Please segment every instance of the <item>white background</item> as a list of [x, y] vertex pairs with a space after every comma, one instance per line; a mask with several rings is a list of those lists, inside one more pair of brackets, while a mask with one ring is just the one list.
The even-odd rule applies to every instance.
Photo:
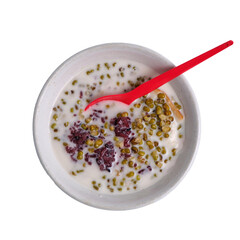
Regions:
[[[239, 227], [240, 217], [240, 130], [239, 125], [240, 113], [239, 94], [240, 18], [238, 1], [207, 0], [178, 0], [152, 1], [131, 0], [111, 1], [104, 0], [94, 1], [59, 1], [32, 1], [23, 0], [19, 1], [0, 1], [0, 60], [1, 86], [0, 90], [1, 128], [0, 134], [1, 148], [0, 194], [0, 239], [116, 239], [240, 239]], [[163, 199], [149, 206], [135, 210], [118, 212], [101, 210], [86, 206], [72, 199], [60, 190], [46, 174], [37, 157], [33, 143], [32, 132], [32, 118], [35, 102], [44, 83], [57, 66], [70, 56], [83, 49], [94, 45], [109, 42], [124, 42], [138, 44], [152, 49], [160, 53], [177, 65], [230, 39], [234, 40], [234, 45], [186, 73], [185, 75], [189, 81], [196, 95], [200, 107], [202, 131], [200, 147], [192, 168], [177, 188]]]

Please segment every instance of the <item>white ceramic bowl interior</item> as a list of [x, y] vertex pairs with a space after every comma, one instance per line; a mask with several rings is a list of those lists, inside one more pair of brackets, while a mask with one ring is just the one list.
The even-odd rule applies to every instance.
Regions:
[[45, 84], [39, 96], [35, 109], [33, 123], [33, 128], [34, 140], [38, 156], [43, 166], [48, 174], [60, 189], [75, 199], [85, 204], [104, 209], [119, 210], [138, 208], [153, 202], [164, 196], [177, 185], [186, 173], [190, 166], [195, 156], [199, 141], [200, 129], [200, 121], [197, 103], [192, 90], [184, 77], [181, 76], [170, 82], [178, 97], [182, 103], [185, 115], [185, 138], [183, 148], [179, 154], [175, 164], [162, 179], [155, 184], [143, 190], [134, 193], [122, 195], [106, 195], [86, 189], [78, 183], [66, 172], [57, 159], [51, 146], [50, 131], [49, 125], [51, 112], [56, 99], [66, 83], [73, 79], [80, 72], [83, 67], [105, 60], [120, 58], [136, 61], [149, 66], [160, 74], [175, 66], [171, 62], [156, 52], [140, 46], [130, 44], [118, 43], [100, 45], [87, 49], [78, 53], [71, 57], [58, 67]]

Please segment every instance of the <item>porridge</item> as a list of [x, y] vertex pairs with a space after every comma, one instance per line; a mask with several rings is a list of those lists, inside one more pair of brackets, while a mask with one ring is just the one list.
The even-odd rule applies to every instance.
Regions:
[[161, 180], [162, 176], [173, 166], [182, 147], [184, 139], [184, 113], [180, 102], [174, 91], [168, 83], [160, 88], [136, 100], [130, 106], [114, 101], [105, 101], [95, 105], [86, 111], [84, 110], [88, 103], [97, 98], [106, 95], [124, 93], [130, 91], [146, 81], [147, 81], [159, 74], [147, 66], [140, 63], [122, 59], [114, 60], [100, 62], [80, 70], [78, 75], [70, 79], [59, 95], [53, 107], [50, 123], [50, 128], [53, 147], [56, 155], [64, 169], [81, 185], [94, 191], [109, 194], [121, 194], [139, 191]]

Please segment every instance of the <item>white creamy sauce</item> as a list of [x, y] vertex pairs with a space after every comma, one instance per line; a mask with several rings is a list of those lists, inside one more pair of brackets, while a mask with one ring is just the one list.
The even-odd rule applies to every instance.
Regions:
[[[173, 113], [174, 120], [170, 124], [171, 129], [168, 133], [169, 137], [157, 136], [156, 133], [160, 129], [152, 130], [154, 134], [150, 135], [148, 133], [151, 128], [151, 124], [141, 129], [130, 129], [136, 135], [130, 135], [135, 138], [140, 133], [142, 138], [144, 133], [148, 134], [148, 139], [152, 142], [157, 142], [161, 150], [165, 147], [166, 153], [157, 152], [163, 156], [161, 160], [159, 156], [158, 162], [162, 163], [161, 167], [157, 166], [151, 155], [152, 151], [156, 150], [156, 146], [150, 150], [145, 141], [140, 145], [136, 145], [138, 149], [140, 147], [144, 149], [139, 149], [145, 152], [145, 162], [141, 163], [137, 160], [139, 155], [131, 150], [131, 157], [126, 159], [133, 162], [135, 167], [131, 167], [126, 164], [122, 164], [124, 157], [121, 156], [121, 149], [131, 149], [134, 145], [127, 147], [114, 147], [115, 155], [115, 159], [109, 172], [106, 170], [101, 171], [99, 166], [94, 158], [90, 158], [92, 164], [90, 166], [84, 159], [85, 154], [89, 153], [90, 148], [94, 150], [94, 146], [89, 146], [82, 149], [83, 159], [74, 161], [66, 150], [66, 146], [71, 147], [75, 146], [69, 138], [70, 133], [69, 129], [75, 122], [79, 121], [87, 126], [94, 125], [98, 126], [99, 130], [104, 129], [103, 137], [104, 135], [103, 143], [99, 148], [109, 141], [116, 144], [116, 139], [115, 132], [109, 129], [111, 119], [116, 118], [119, 113], [127, 112], [132, 124], [136, 118], [142, 118], [143, 108], [146, 104], [139, 102], [145, 99], [138, 99], [129, 106], [119, 102], [111, 101], [102, 102], [94, 106], [85, 112], [81, 111], [88, 105], [86, 101], [91, 101], [99, 97], [106, 95], [122, 93], [129, 91], [136, 86], [130, 86], [129, 81], [133, 84], [142, 81], [137, 81], [138, 78], [147, 80], [158, 75], [155, 71], [140, 63], [121, 59], [117, 60], [113, 59], [105, 66], [105, 62], [100, 62], [95, 65], [83, 69], [79, 69], [79, 75], [70, 80], [59, 95], [54, 106], [50, 121], [52, 144], [57, 157], [64, 169], [77, 181], [83, 186], [92, 190], [108, 194], [121, 194], [135, 192], [143, 189], [153, 184], [157, 181], [161, 181], [161, 177], [165, 174], [177, 160], [178, 152], [181, 150], [184, 139], [184, 120], [178, 120]], [[173, 102], [180, 103], [174, 91], [168, 83], [159, 88], [166, 93]], [[103, 116], [101, 117], [88, 123], [84, 123], [94, 111], [104, 111], [98, 115]], [[158, 98], [156, 93], [150, 93], [146, 98], [152, 98], [155, 102]], [[138, 108], [134, 107], [135, 103], [140, 103], [142, 107]], [[133, 172], [135, 176], [127, 177], [128, 172]], [[123, 137], [117, 137], [119, 142], [123, 141]], [[174, 157], [171, 149], [175, 149], [176, 154]], [[146, 170], [149, 165], [151, 167], [151, 171]], [[145, 169], [143, 173], [139, 173], [140, 169]], [[108, 123], [108, 128], [104, 127], [106, 122]], [[77, 153], [73, 156], [76, 160]], [[104, 118], [105, 123], [102, 122], [102, 117]], [[109, 119], [105, 119], [106, 115]], [[97, 140], [99, 136], [95, 136]], [[146, 155], [149, 155], [147, 160]]]

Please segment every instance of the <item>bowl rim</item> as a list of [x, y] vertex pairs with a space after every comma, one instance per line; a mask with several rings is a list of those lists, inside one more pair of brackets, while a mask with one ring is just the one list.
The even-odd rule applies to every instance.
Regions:
[[187, 167], [184, 172], [178, 180], [166, 191], [162, 194], [158, 196], [140, 204], [136, 205], [132, 207], [109, 208], [109, 207], [91, 203], [87, 201], [84, 201], [71, 194], [71, 192], [64, 188], [51, 174], [45, 165], [37, 144], [36, 128], [37, 110], [44, 93], [50, 82], [52, 80], [59, 70], [63, 68], [75, 58], [84, 53], [90, 51], [95, 50], [100, 48], [123, 47], [128, 47], [138, 49], [141, 51], [149, 52], [149, 53], [157, 56], [165, 60], [170, 66], [175, 67], [173, 63], [161, 54], [150, 49], [136, 44], [120, 42], [113, 42], [111, 43], [106, 43], [93, 46], [82, 50], [74, 54], [68, 58], [58, 66], [48, 78], [44, 84], [38, 96], [34, 109], [32, 127], [33, 135], [33, 139], [36, 152], [40, 162], [43, 167], [48, 175], [59, 188], [69, 196], [77, 201], [85, 204], [92, 207], [105, 210], [130, 210], [139, 208], [148, 205], [157, 201], [163, 198], [178, 186], [178, 185], [183, 179], [186, 175], [190, 169], [196, 157], [199, 147], [201, 135], [201, 120], [199, 106], [195, 95], [189, 83], [185, 77], [181, 75], [182, 80], [188, 89], [191, 95], [196, 112], [197, 125], [196, 134], [197, 132], [196, 144], [191, 158]]

